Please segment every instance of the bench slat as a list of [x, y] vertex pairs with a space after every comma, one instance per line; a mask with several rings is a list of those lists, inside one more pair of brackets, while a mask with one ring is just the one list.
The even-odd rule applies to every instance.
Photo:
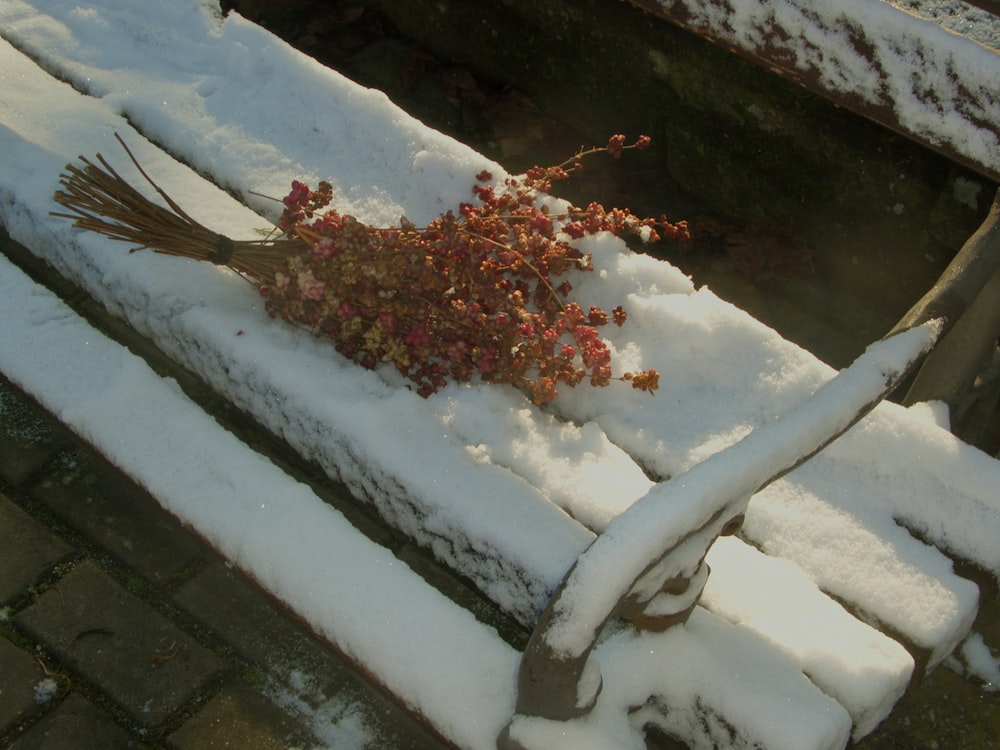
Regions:
[[[893, 7], [890, 3], [861, 0], [841, 0], [820, 4], [798, 0], [726, 1], [707, 3], [697, 0], [630, 0], [637, 5], [727, 49], [768, 70], [775, 72], [850, 110], [899, 133], [995, 181], [1000, 180], [1000, 98], [995, 83], [1000, 75], [1000, 53]], [[996, 13], [996, 3], [990, 3], [990, 11]]]
[[715, 542], [706, 559], [712, 571], [700, 602], [703, 607], [726, 620], [757, 632], [782, 651], [792, 656], [815, 684], [847, 709], [854, 723], [853, 736], [857, 739], [871, 732], [887, 715], [906, 689], [914, 669], [913, 657], [901, 645], [876, 629], [859, 621], [839, 604], [820, 592], [812, 581], [795, 565], [765, 554], [736, 538], [723, 536]]

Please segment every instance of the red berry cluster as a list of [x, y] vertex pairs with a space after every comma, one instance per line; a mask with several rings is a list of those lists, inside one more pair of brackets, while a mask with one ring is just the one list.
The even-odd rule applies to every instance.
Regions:
[[[597, 330], [611, 320], [621, 327], [627, 316], [620, 306], [609, 312], [567, 300], [572, 288], [568, 280], [555, 281], [569, 269], [592, 270], [591, 258], [573, 247], [572, 239], [606, 231], [619, 235], [633, 233], [651, 242], [663, 235], [685, 240], [686, 224], [639, 218], [622, 209], [607, 210], [595, 203], [554, 215], [536, 199], [556, 181], [580, 168], [584, 156], [604, 150], [616, 158], [627, 148], [645, 148], [650, 142], [646, 136], [627, 146], [624, 136], [612, 136], [607, 146], [583, 151], [560, 166], [530, 169], [522, 179], [509, 178], [500, 192], [487, 184], [493, 177], [484, 171], [473, 189], [479, 203], [465, 203], [420, 229], [404, 218], [398, 227], [375, 228], [330, 208], [319, 214], [332, 201], [331, 185], [321, 182], [316, 190], [295, 181], [279, 225], [288, 237], [302, 239], [311, 251], [286, 257], [285, 265], [260, 283], [270, 314], [304, 325], [333, 340], [339, 352], [372, 369], [380, 362], [392, 362], [426, 397], [452, 380], [509, 383], [527, 392], [538, 405], [554, 399], [559, 382], [573, 387], [587, 377], [593, 386], [606, 386], [612, 378], [609, 349]], [[656, 370], [622, 374], [637, 390], [654, 391], [659, 384]]]

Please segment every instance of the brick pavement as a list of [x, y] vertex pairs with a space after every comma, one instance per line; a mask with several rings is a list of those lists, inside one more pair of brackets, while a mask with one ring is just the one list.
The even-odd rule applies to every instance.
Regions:
[[340, 748], [434, 748], [440, 745], [421, 727], [367, 683], [287, 612], [238, 574], [138, 488], [64, 430], [8, 382], [0, 379], [0, 747], [26, 748], [279, 748], [329, 746]]

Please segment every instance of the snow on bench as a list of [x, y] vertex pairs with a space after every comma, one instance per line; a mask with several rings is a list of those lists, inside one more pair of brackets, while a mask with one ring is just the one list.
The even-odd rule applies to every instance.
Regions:
[[[898, 8], [906, 4], [871, 0], [629, 0], [637, 5], [795, 82], [851, 110], [900, 133], [996, 181], [1000, 180], [1000, 76], [1000, 51]], [[998, 25], [1000, 5], [989, 0], [974, 15]], [[954, 24], [967, 30], [972, 23]], [[934, 3], [928, 2], [928, 13], [930, 17]], [[947, 12], [963, 12], [948, 6]]]
[[[424, 401], [388, 374], [365, 371], [340, 357], [329, 344], [266, 317], [262, 302], [243, 280], [217, 267], [127, 250], [48, 215], [59, 175], [67, 161], [101, 152], [140, 186], [111, 135], [120, 131], [148, 172], [199, 221], [233, 237], [250, 237], [265, 221], [215, 186], [219, 184], [265, 214], [274, 207], [248, 191], [283, 196], [291, 180], [332, 180], [335, 206], [369, 223], [422, 222], [467, 199], [475, 173], [498, 165], [412, 120], [379, 94], [353, 85], [235, 15], [223, 21], [200, 0], [132, 9], [114, 4], [6, 0], [0, 7], [5, 97], [0, 103], [0, 218], [10, 234], [156, 342], [163, 350], [378, 510], [383, 518], [464, 576], [530, 630], [581, 553], [631, 505], [808, 400], [834, 374], [828, 367], [664, 263], [632, 253], [613, 237], [589, 238], [597, 272], [573, 280], [580, 299], [629, 309], [630, 323], [609, 335], [620, 368], [657, 367], [664, 381], [655, 399], [621, 388], [567, 390], [546, 413], [510, 388], [454, 385]], [[950, 554], [1000, 578], [999, 463], [956, 440], [924, 409], [883, 404], [836, 443], [750, 499], [741, 533], [712, 545], [704, 595], [685, 625], [654, 634], [618, 628], [594, 649], [604, 688], [590, 715], [559, 729], [529, 718], [518, 726], [542, 742], [550, 731], [564, 738], [547, 747], [641, 746], [641, 726], [653, 722], [698, 747], [726, 739], [787, 748], [838, 747], [871, 731], [904, 691], [914, 670], [938, 664], [968, 632], [977, 611], [978, 589], [954, 572]], [[420, 637], [445, 650], [455, 628], [457, 658], [439, 692], [421, 694], [443, 666], [407, 654], [408, 673], [373, 652], [400, 637], [398, 631], [358, 625], [335, 606], [341, 576], [365, 581], [364, 564], [326, 563], [318, 530], [296, 541], [295, 520], [339, 536], [338, 526], [295, 492], [274, 489], [266, 496], [214, 465], [206, 479], [221, 489], [240, 521], [231, 525], [205, 516], [214, 500], [182, 490], [154, 470], [187, 440], [208, 452], [214, 433], [177, 426], [166, 446], [117, 432], [134, 418], [154, 431], [170, 410], [146, 411], [141, 397], [130, 400], [127, 419], [112, 407], [123, 394], [143, 394], [150, 374], [124, 379], [87, 345], [62, 349], [24, 332], [53, 317], [11, 302], [3, 326], [21, 333], [0, 355], [0, 369], [140, 479], [174, 513], [188, 521], [460, 747], [492, 747], [514, 711], [517, 655], [479, 624], [448, 614], [445, 633], [421, 626]], [[78, 373], [94, 368], [93, 390], [67, 390], [34, 374], [66, 356]], [[399, 606], [437, 617], [432, 595], [415, 584]], [[41, 294], [16, 281], [9, 298], [37, 302]], [[466, 693], [479, 668], [491, 684]], [[174, 153], [212, 179], [207, 181], [165, 153]], [[289, 520], [272, 532], [276, 504]], [[391, 559], [388, 551], [367, 551], [364, 559]]]

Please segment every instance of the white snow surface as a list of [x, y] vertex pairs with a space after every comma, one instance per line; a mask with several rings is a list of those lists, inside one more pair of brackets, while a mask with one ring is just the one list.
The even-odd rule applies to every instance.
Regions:
[[[60, 172], [68, 161], [101, 152], [138, 187], [143, 184], [111, 135], [119, 132], [154, 179], [198, 220], [233, 237], [253, 237], [275, 206], [248, 191], [283, 196], [292, 179], [333, 182], [336, 207], [368, 222], [425, 221], [469, 198], [475, 174], [485, 167], [501, 178], [502, 168], [407, 116], [379, 93], [356, 86], [236, 15], [223, 19], [209, 0], [141, 3], [0, 0], [0, 220], [12, 235], [329, 473], [528, 625], [581, 552], [639, 498], [665, 491], [649, 477], [675, 478], [806, 400], [834, 375], [830, 368], [661, 261], [634, 254], [611, 236], [586, 239], [597, 268], [572, 280], [581, 303], [627, 307], [629, 322], [608, 334], [617, 370], [657, 367], [662, 387], [654, 398], [620, 386], [567, 390], [544, 412], [511, 388], [453, 385], [425, 401], [401, 386], [391, 373], [367, 372], [340, 357], [329, 344], [268, 317], [251, 287], [228, 270], [128, 249], [49, 215]], [[884, 404], [823, 453], [751, 498], [742, 539], [725, 539], [712, 549], [706, 595], [688, 625], [659, 634], [611, 633], [593, 653], [604, 686], [591, 717], [562, 726], [519, 717], [511, 732], [543, 747], [642, 747], [640, 726], [650, 720], [704, 748], [730, 736], [720, 717], [737, 727], [741, 742], [778, 748], [833, 748], [870, 731], [889, 711], [910, 677], [914, 662], [899, 645], [833, 602], [850, 602], [866, 622], [886, 625], [939, 662], [965, 637], [976, 613], [978, 592], [933, 545], [946, 548], [1000, 577], [1000, 464], [939, 428], [929, 410]], [[138, 359], [97, 332], [4, 260], [0, 264], [0, 370], [149, 489], [153, 495], [463, 748], [491, 747], [513, 711], [517, 655], [492, 631], [434, 591], [389, 552], [358, 534], [339, 514], [229, 434]]]
[[1000, 50], [1000, 18], [973, 4], [959, 0], [886, 0], [893, 5], [907, 12], [924, 19], [930, 20], [947, 29], [996, 50]]

